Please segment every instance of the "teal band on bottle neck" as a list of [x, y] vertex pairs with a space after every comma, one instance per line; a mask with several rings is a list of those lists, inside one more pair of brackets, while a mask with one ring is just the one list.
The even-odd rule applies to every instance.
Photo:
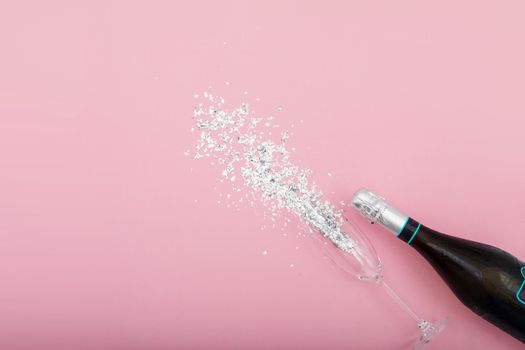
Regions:
[[421, 224], [418, 224], [418, 225], [411, 237], [407, 243], [408, 244], [410, 244], [417, 234], [420, 228]]
[[411, 217], [407, 217], [405, 222], [401, 228], [396, 235], [397, 236], [399, 236], [401, 233], [405, 228], [410, 218]]

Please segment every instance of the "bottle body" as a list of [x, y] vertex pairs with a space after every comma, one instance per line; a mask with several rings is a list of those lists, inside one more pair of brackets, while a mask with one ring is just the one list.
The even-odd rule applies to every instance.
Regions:
[[512, 255], [496, 247], [451, 236], [433, 230], [410, 218], [405, 226], [397, 237], [408, 243], [422, 255], [435, 269], [462, 303], [480, 316], [521, 341], [525, 343], [525, 292], [523, 287], [525, 283], [525, 264]]

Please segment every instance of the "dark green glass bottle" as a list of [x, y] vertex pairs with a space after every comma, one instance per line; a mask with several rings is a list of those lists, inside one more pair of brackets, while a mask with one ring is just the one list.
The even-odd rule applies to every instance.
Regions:
[[493, 246], [451, 236], [438, 232], [427, 227], [389, 206], [384, 199], [365, 189], [360, 189], [354, 196], [352, 205], [373, 223], [378, 222], [393, 232], [402, 240], [406, 242], [420, 253], [435, 269], [461, 302], [477, 314], [519, 340], [525, 343], [525, 264], [511, 254]]

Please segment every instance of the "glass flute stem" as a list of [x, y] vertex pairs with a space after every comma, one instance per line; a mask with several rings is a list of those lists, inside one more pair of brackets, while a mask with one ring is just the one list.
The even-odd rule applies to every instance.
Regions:
[[414, 320], [419, 323], [423, 321], [399, 296], [391, 286], [381, 277], [379, 281], [378, 281], [382, 286], [391, 298]]
[[449, 319], [446, 318], [434, 323], [435, 322], [430, 322], [418, 316], [404, 301], [388, 283], [384, 279], [381, 275], [377, 280], [378, 283], [380, 283], [387, 293], [396, 303], [402, 309], [416, 322], [420, 332], [418, 339], [413, 345], [412, 349], [416, 350], [420, 350], [426, 346], [430, 341], [433, 337], [440, 333], [445, 327]]

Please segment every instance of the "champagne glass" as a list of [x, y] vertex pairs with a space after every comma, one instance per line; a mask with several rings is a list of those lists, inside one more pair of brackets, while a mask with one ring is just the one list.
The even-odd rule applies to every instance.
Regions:
[[320, 245], [328, 257], [339, 269], [361, 281], [363, 281], [381, 286], [397, 305], [412, 319], [416, 322], [418, 330], [411, 348], [417, 350], [421, 349], [446, 327], [447, 322], [447, 318], [435, 322], [431, 322], [418, 316], [403, 300], [389, 284], [385, 281], [381, 261], [372, 244], [356, 225], [346, 217], [344, 217], [341, 229], [354, 243], [354, 247], [350, 252], [346, 252], [336, 246], [320, 232], [309, 235], [313, 239]]
[[[387, 293], [417, 324], [420, 331], [413, 348], [420, 349], [442, 330], [446, 321], [431, 323], [417, 316], [412, 310], [385, 281], [380, 260], [372, 245], [356, 226], [347, 219], [328, 201], [323, 200], [323, 194], [309, 178], [311, 171], [299, 167], [290, 160], [290, 152], [286, 149], [287, 133], [282, 133], [279, 142], [272, 141], [271, 133], [257, 128], [263, 117], [250, 117], [250, 111], [246, 103], [231, 111], [223, 109], [224, 98], [204, 92], [204, 102], [199, 104], [194, 111], [196, 126], [201, 130], [196, 149], [195, 159], [212, 156], [219, 164], [224, 166], [222, 174], [233, 184], [239, 174], [243, 184], [254, 194], [272, 211], [272, 215], [285, 208], [309, 226], [311, 230], [320, 233], [309, 235], [317, 240], [334, 263], [345, 272], [363, 281], [381, 286]], [[239, 173], [234, 172], [238, 162], [241, 164]], [[271, 122], [264, 122], [265, 127], [271, 127]], [[234, 190], [241, 191], [234, 184]]]

